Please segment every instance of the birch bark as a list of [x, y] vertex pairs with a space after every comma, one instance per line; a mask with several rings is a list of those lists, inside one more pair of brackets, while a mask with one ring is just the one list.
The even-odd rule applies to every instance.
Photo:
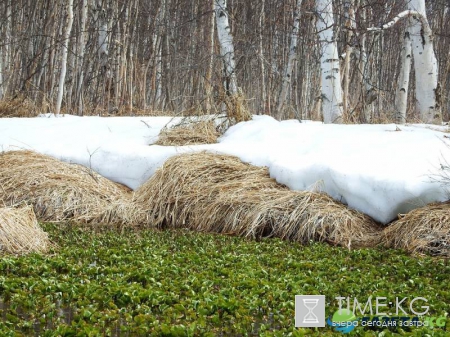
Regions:
[[0, 100], [3, 99], [3, 55], [3, 51], [1, 47], [0, 49]]
[[293, 18], [293, 22], [288, 59], [285, 69], [278, 101], [276, 113], [278, 120], [282, 119], [282, 115], [283, 107], [285, 103], [288, 91], [291, 85], [291, 79], [293, 67], [297, 58], [298, 35], [300, 19], [300, 8], [303, 0], [297, 0]]
[[109, 51], [108, 50], [109, 48], [107, 32], [108, 31], [106, 13], [105, 9], [102, 6], [102, 0], [97, 0], [97, 10], [98, 32], [98, 50], [102, 65], [102, 67], [106, 65]]
[[83, 0], [82, 4], [81, 13], [80, 34], [78, 48], [78, 58], [77, 62], [79, 66], [79, 74], [77, 90], [78, 108], [78, 115], [83, 115], [83, 95], [82, 91], [84, 78], [84, 59], [85, 49], [86, 33], [86, 29], [87, 13], [89, 5], [89, 0]]
[[437, 108], [435, 95], [438, 82], [438, 73], [437, 60], [433, 48], [433, 35], [426, 16], [425, 0], [410, 0], [408, 4], [408, 9], [419, 12], [423, 17], [422, 23], [416, 20], [412, 19], [413, 26], [410, 28], [415, 71], [416, 93], [417, 104], [416, 109], [419, 113], [422, 121], [426, 123], [430, 123], [441, 117]]
[[353, 33], [356, 27], [355, 24], [355, 13], [354, 9], [355, 5], [355, 0], [346, 0], [344, 3], [346, 21], [345, 25], [348, 30], [347, 33], [347, 41], [345, 61], [344, 83], [343, 104], [343, 113], [348, 114], [349, 103], [348, 105], [349, 97], [350, 71], [350, 62], [353, 51], [352, 43]]
[[238, 94], [238, 90], [237, 81], [235, 70], [235, 59], [233, 39], [230, 27], [228, 18], [228, 14], [226, 10], [226, 0], [215, 0], [214, 7], [216, 14], [216, 22], [217, 28], [218, 38], [220, 45], [220, 50], [224, 65], [225, 72], [225, 76], [227, 81], [227, 86], [226, 91], [230, 96], [234, 96]]
[[259, 22], [259, 56], [261, 76], [261, 100], [259, 108], [258, 114], [265, 114], [266, 100], [266, 89], [265, 66], [264, 62], [263, 41], [263, 28], [265, 17], [265, 0], [261, 0], [261, 10]]
[[213, 103], [213, 92], [212, 77], [214, 61], [214, 46], [215, 24], [215, 12], [214, 3], [210, 2], [208, 6], [211, 11], [210, 21], [208, 26], [209, 32], [207, 32], [207, 46], [209, 54], [208, 66], [206, 70], [205, 82], [206, 102], [206, 113], [210, 115]]
[[63, 97], [65, 80], [67, 67], [67, 60], [69, 41], [70, 36], [72, 28], [73, 20], [73, 0], [68, 0], [67, 9], [68, 16], [67, 25], [64, 36], [62, 53], [61, 66], [61, 71], [59, 81], [59, 89], [56, 103], [55, 114], [58, 115], [60, 114], [62, 99]]
[[379, 31], [390, 28], [404, 18], [409, 17], [412, 25], [409, 29], [412, 45], [412, 49], [416, 78], [416, 101], [417, 99], [416, 109], [419, 113], [422, 122], [429, 123], [440, 121], [441, 117], [436, 101], [436, 93], [438, 88], [437, 75], [438, 75], [437, 62], [433, 48], [433, 36], [432, 31], [426, 16], [424, 0], [410, 0], [408, 5], [409, 9], [398, 14], [393, 20], [379, 28], [373, 27], [368, 29], [368, 31]]
[[412, 48], [410, 34], [410, 32], [406, 29], [404, 36], [401, 58], [401, 66], [396, 95], [395, 102], [395, 109], [396, 107], [395, 117], [396, 123], [406, 123], [406, 118], [407, 104], [409, 85], [411, 66]]
[[322, 103], [324, 123], [338, 123], [342, 122], [342, 95], [341, 80], [338, 49], [333, 30], [334, 24], [332, 0], [316, 0], [316, 9], [319, 17], [316, 24], [320, 42], [321, 50], [321, 57]]

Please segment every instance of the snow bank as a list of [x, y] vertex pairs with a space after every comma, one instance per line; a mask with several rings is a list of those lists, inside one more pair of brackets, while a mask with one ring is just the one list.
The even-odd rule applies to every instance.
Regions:
[[449, 143], [443, 130], [434, 130], [422, 125], [400, 126], [400, 131], [393, 125], [324, 125], [316, 122], [302, 123], [295, 121], [279, 122], [268, 116], [255, 116], [252, 121], [241, 123], [229, 129], [218, 144], [178, 147], [148, 146], [156, 141], [159, 130], [168, 123], [177, 122], [169, 117], [117, 117], [113, 118], [64, 116], [59, 118], [0, 119], [0, 148], [5, 151], [20, 148], [29, 149], [67, 161], [81, 164], [90, 167], [105, 177], [135, 189], [145, 182], [168, 158], [179, 153], [207, 150], [218, 153], [239, 156], [243, 161], [260, 166], [267, 166], [271, 174], [277, 181], [297, 190], [311, 189], [320, 186], [324, 192], [383, 223], [388, 223], [400, 213], [404, 213], [431, 202], [448, 200], [448, 196], [445, 189], [438, 183], [432, 181], [431, 176], [440, 172], [442, 163], [450, 157]]

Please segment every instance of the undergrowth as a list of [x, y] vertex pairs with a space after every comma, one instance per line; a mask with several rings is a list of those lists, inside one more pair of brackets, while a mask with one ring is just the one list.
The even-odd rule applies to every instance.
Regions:
[[[59, 248], [48, 255], [31, 255], [20, 257], [0, 256], [0, 336], [36, 335], [49, 336], [227, 336], [231, 335], [294, 336], [340, 336], [332, 328], [298, 329], [294, 328], [294, 296], [304, 294], [321, 294], [326, 296], [326, 315], [332, 315], [337, 308], [336, 296], [355, 297], [364, 302], [369, 296], [404, 297], [412, 298], [420, 296], [427, 298], [431, 316], [442, 316], [450, 311], [450, 266], [448, 261], [429, 258], [412, 258], [399, 251], [379, 249], [351, 250], [314, 243], [304, 246], [275, 239], [256, 241], [230, 236], [202, 234], [185, 231], [138, 231], [96, 228], [92, 229], [44, 224], [44, 228]], [[370, 336], [424, 335], [443, 336], [450, 334], [449, 321], [445, 328], [409, 328], [392, 330], [376, 328], [358, 327], [349, 335]]]

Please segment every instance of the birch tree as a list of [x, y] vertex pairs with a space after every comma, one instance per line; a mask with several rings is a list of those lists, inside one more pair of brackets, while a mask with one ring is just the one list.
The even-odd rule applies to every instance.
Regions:
[[78, 45], [78, 54], [77, 63], [79, 71], [78, 85], [77, 87], [78, 109], [78, 114], [81, 115], [83, 114], [83, 92], [82, 92], [84, 77], [84, 59], [85, 51], [86, 31], [86, 27], [87, 15], [89, 4], [89, 0], [83, 0], [81, 10], [80, 35]]
[[[406, 18], [411, 18], [412, 25], [409, 29], [412, 46], [412, 54], [414, 58], [415, 73], [416, 77], [416, 108], [423, 123], [430, 123], [441, 120], [436, 101], [436, 94], [438, 86], [437, 77], [437, 62], [433, 48], [433, 34], [425, 13], [425, 4], [424, 0], [410, 0], [409, 7], [415, 9], [409, 9], [400, 13], [391, 21], [378, 28], [374, 27], [368, 29], [368, 31], [379, 31], [391, 28], [397, 23]], [[407, 57], [409, 49], [408, 41], [405, 41], [404, 48], [405, 57], [402, 57], [403, 64], [401, 69], [400, 86], [396, 102], [398, 106], [397, 118], [405, 119], [406, 113], [406, 109], [407, 89], [405, 88], [409, 82], [409, 76], [405, 73], [410, 67], [407, 63], [411, 61]]]
[[433, 47], [433, 35], [426, 15], [425, 0], [410, 0], [408, 4], [408, 9], [418, 12], [421, 16], [421, 21], [416, 20], [410, 29], [412, 46], [414, 61], [417, 105], [415, 109], [419, 112], [422, 122], [429, 123], [441, 119], [436, 102], [436, 92], [438, 81], [438, 76], [437, 61]]
[[220, 46], [220, 51], [224, 66], [226, 82], [226, 92], [231, 96], [236, 96], [238, 93], [237, 79], [235, 71], [236, 66], [235, 63], [235, 57], [233, 39], [229, 23], [228, 14], [226, 8], [227, 0], [214, 0], [215, 4], [214, 8], [216, 13], [216, 21], [218, 38]]
[[410, 34], [409, 30], [406, 30], [404, 34], [404, 38], [401, 55], [401, 66], [397, 89], [396, 93], [395, 110], [395, 121], [398, 123], [405, 123], [406, 121], [407, 102], [408, 98], [409, 84], [411, 67], [412, 53], [412, 48]]
[[319, 17], [316, 24], [320, 42], [321, 52], [321, 75], [322, 101], [323, 117], [324, 123], [338, 123], [342, 122], [342, 94], [340, 70], [338, 49], [333, 30], [334, 26], [333, 9], [332, 0], [316, 0], [316, 10]]
[[61, 63], [61, 71], [59, 81], [59, 89], [56, 103], [55, 112], [56, 116], [60, 114], [62, 100], [64, 91], [64, 87], [66, 75], [67, 67], [67, 59], [69, 43], [69, 40], [72, 28], [73, 20], [73, 0], [68, 0], [67, 7], [67, 26], [64, 35], [62, 52]]
[[213, 102], [213, 92], [212, 77], [214, 61], [214, 47], [215, 25], [215, 12], [214, 3], [210, 2], [208, 7], [211, 11], [210, 21], [208, 25], [209, 32], [207, 32], [207, 47], [209, 51], [209, 55], [208, 66], [206, 70], [205, 81], [206, 103], [206, 113], [210, 115], [211, 111]]
[[266, 79], [265, 74], [264, 53], [263, 49], [264, 44], [263, 37], [263, 29], [265, 17], [265, 0], [261, 0], [261, 9], [258, 28], [259, 30], [259, 58], [261, 77], [261, 89], [260, 100], [261, 100], [258, 112], [258, 114], [264, 114], [266, 109], [265, 110], [266, 104]]
[[231, 33], [231, 28], [229, 24], [228, 15], [226, 8], [226, 0], [214, 0], [215, 4], [216, 20], [218, 39], [220, 46], [220, 51], [224, 66], [225, 79], [225, 83], [224, 83], [226, 95], [224, 103], [226, 107], [228, 119], [233, 123], [249, 120], [251, 119], [251, 115], [245, 108], [243, 104], [242, 98], [239, 92], [237, 83], [235, 55], [234, 48], [233, 37]]
[[160, 6], [158, 10], [157, 19], [156, 17], [158, 27], [157, 32], [154, 33], [153, 40], [153, 48], [156, 52], [153, 81], [154, 83], [154, 91], [155, 93], [153, 106], [158, 108], [162, 106], [162, 96], [163, 86], [162, 79], [163, 65], [162, 67], [163, 61], [162, 55], [163, 43], [162, 39], [163, 37], [163, 29], [165, 20], [166, 0], [161, 0]]
[[297, 54], [298, 35], [300, 20], [300, 8], [303, 0], [297, 0], [296, 5], [294, 11], [290, 45], [288, 57], [284, 73], [280, 92], [276, 112], [278, 119], [282, 119], [282, 113], [285, 102], [291, 83], [291, 79], [293, 67], [297, 59]]
[[[317, 0], [301, 2], [297, 34], [292, 35], [294, 27], [294, 12], [299, 0], [229, 0], [225, 3], [221, 0], [162, 0], [152, 1], [130, 0], [73, 0], [73, 26], [69, 41], [61, 109], [86, 114], [151, 112], [155, 110], [178, 115], [188, 111], [214, 111], [213, 103], [222, 103], [228, 113], [233, 107], [232, 97], [237, 97], [254, 113], [263, 112], [278, 117], [279, 112], [289, 113], [289, 118], [319, 119], [323, 106], [328, 123], [332, 102], [336, 111], [342, 110], [342, 116], [356, 122], [352, 112], [360, 112], [361, 120], [370, 121], [372, 117], [386, 119], [393, 116], [388, 113], [399, 110], [399, 97], [403, 95], [403, 111], [419, 104], [412, 99], [419, 95], [397, 91], [408, 86], [400, 77], [410, 72], [401, 68], [402, 45], [408, 46], [401, 27], [394, 27], [380, 35], [367, 33], [366, 27], [388, 22], [410, 0], [333, 0], [333, 10], [328, 9], [330, 0], [320, 2], [321, 10], [315, 10]], [[32, 115], [36, 112], [55, 111], [58, 94], [67, 21], [67, 0], [1, 0], [0, 40], [3, 99], [15, 104], [0, 104], [0, 116], [15, 115], [9, 107], [33, 104], [35, 108], [21, 109]], [[433, 42], [438, 65], [441, 90], [436, 86], [436, 106], [440, 101], [445, 120], [450, 119], [450, 79], [448, 75], [450, 46], [450, 18], [448, 1], [427, 1], [427, 22], [435, 34]], [[422, 37], [427, 35], [420, 10], [412, 1], [408, 11], [398, 21], [420, 26], [421, 30], [414, 35], [409, 26], [410, 39], [417, 37], [418, 48], [411, 48], [411, 59], [415, 60], [425, 53]], [[341, 61], [342, 107], [339, 106], [339, 88], [337, 56], [333, 51], [335, 41], [346, 58]], [[321, 56], [318, 40], [319, 31], [322, 50], [333, 56]], [[289, 56], [294, 41], [297, 37], [297, 51]], [[222, 29], [218, 40], [217, 21]], [[221, 17], [215, 17], [216, 11], [223, 12]], [[413, 55], [415, 49], [419, 49], [419, 55]], [[241, 90], [248, 98], [244, 102]], [[335, 14], [331, 22], [331, 11]], [[283, 86], [285, 94], [280, 96]], [[229, 22], [221, 25], [226, 18]]]
[[102, 5], [102, 0], [97, 0], [97, 5], [96, 12], [97, 16], [98, 32], [98, 51], [101, 62], [102, 67], [105, 67], [106, 65], [109, 52], [108, 34], [108, 30], [106, 12]]
[[344, 82], [343, 105], [343, 110], [344, 114], [348, 114], [348, 110], [349, 106], [348, 102], [349, 98], [350, 72], [350, 61], [353, 51], [352, 43], [353, 33], [356, 27], [355, 22], [355, 11], [354, 13], [355, 0], [344, 0], [344, 6], [346, 21], [345, 26], [347, 29], [347, 39], [345, 55], [344, 74]]
[[0, 100], [3, 99], [3, 50], [1, 49], [4, 49], [0, 47]]

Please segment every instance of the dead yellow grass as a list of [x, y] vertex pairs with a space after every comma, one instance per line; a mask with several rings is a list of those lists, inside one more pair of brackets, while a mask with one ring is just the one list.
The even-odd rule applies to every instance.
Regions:
[[244, 121], [248, 121], [252, 119], [252, 115], [246, 106], [245, 102], [245, 98], [242, 94], [238, 94], [230, 96], [224, 92], [220, 92], [217, 103], [220, 107], [220, 104], [224, 104], [226, 108], [227, 116], [230, 122], [230, 126]]
[[168, 160], [135, 194], [135, 201], [147, 211], [150, 223], [160, 227], [184, 227], [199, 231], [223, 233], [255, 238], [270, 236], [306, 243], [311, 240], [324, 241], [349, 248], [374, 245], [379, 237], [380, 229], [369, 217], [349, 209], [321, 193], [292, 191], [270, 178], [267, 168], [262, 168], [243, 163], [237, 157], [203, 153], [179, 155]]
[[184, 119], [179, 123], [169, 128], [165, 127], [160, 132], [158, 140], [154, 145], [173, 146], [198, 145], [201, 144], [211, 144], [216, 143], [219, 136], [214, 120], [194, 120], [187, 118], [189, 119]]
[[383, 232], [383, 244], [389, 247], [403, 249], [411, 253], [426, 254], [437, 256], [450, 257], [450, 202], [433, 204], [414, 210], [403, 216], [398, 220], [386, 228]]
[[28, 151], [13, 151], [0, 154], [0, 203], [11, 206], [23, 203], [32, 205], [39, 220], [44, 221], [57, 222], [71, 220], [83, 223], [116, 224], [132, 225], [141, 222], [139, 210], [131, 202], [131, 192], [123, 186], [117, 184], [82, 166], [62, 162], [50, 157]]
[[38, 115], [38, 110], [36, 106], [30, 99], [19, 96], [14, 98], [7, 98], [0, 101], [0, 117], [30, 117]]
[[16, 254], [20, 255], [34, 252], [39, 253], [46, 253], [51, 246], [48, 236], [39, 226], [35, 215], [31, 207], [23, 207], [21, 208], [0, 208], [0, 254], [6, 253], [11, 254]]
[[243, 96], [239, 94], [240, 95], [233, 96], [226, 100], [225, 103], [227, 105], [228, 117], [229, 118], [237, 123], [245, 121], [248, 121], [252, 119], [252, 115], [251, 114], [245, 105], [245, 101]]

